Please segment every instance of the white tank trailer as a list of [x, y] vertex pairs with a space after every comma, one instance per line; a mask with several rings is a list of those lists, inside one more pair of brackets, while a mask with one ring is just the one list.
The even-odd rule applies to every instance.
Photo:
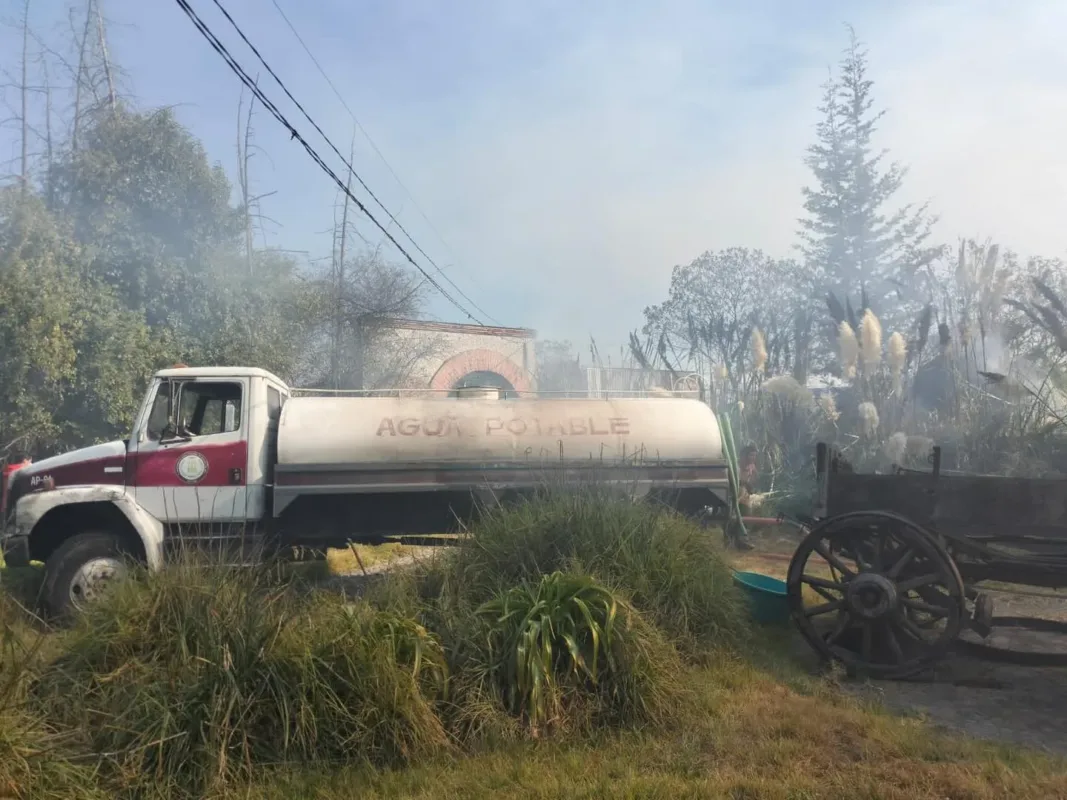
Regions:
[[426, 535], [454, 531], [486, 502], [507, 502], [553, 484], [592, 481], [612, 485], [639, 498], [667, 503], [687, 515], [727, 504], [729, 482], [719, 428], [713, 411], [698, 400], [661, 397], [642, 399], [500, 399], [497, 390], [463, 390], [455, 397], [298, 396], [278, 377], [256, 368], [176, 368], [155, 374], [129, 438], [52, 457], [20, 469], [10, 477], [0, 542], [8, 564], [45, 562], [45, 600], [53, 613], [65, 613], [92, 599], [106, 581], [122, 573], [124, 559], [132, 557], [158, 570], [177, 545], [271, 544], [271, 548], [314, 550], [390, 540], [419, 541]]

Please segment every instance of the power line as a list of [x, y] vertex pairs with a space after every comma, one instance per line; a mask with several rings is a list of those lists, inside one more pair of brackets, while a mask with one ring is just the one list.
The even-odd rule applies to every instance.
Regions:
[[191, 7], [188, 0], [175, 0], [216, 52], [220, 55], [230, 68], [261, 103], [290, 134], [292, 139], [297, 140], [316, 163], [356, 205], [397, 249], [424, 277], [437, 291], [468, 318], [483, 326], [485, 325], [457, 301], [422, 267], [413, 258], [374, 216], [359, 199], [353, 195], [345, 183], [325, 162], [312, 146], [307, 142], [241, 66], [222, 43]]
[[285, 85], [281, 79], [249, 39], [224, 6], [220, 0], [212, 0], [216, 6], [289, 99], [298, 109], [347, 168], [351, 174], [374, 201], [397, 227], [414, 247], [466, 301], [485, 316], [490, 316], [459, 288], [423, 249], [375, 194], [346, 158]]
[[[277, 0], [270, 0], [287, 26], [333, 92], [356, 126], [397, 183], [407, 196], [429, 228], [450, 253], [451, 248], [420, 206], [411, 192], [406, 186], [347, 103], [343, 96], [279, 4]], [[498, 322], [471, 300], [468, 296], [470, 303], [492, 321]], [[462, 290], [442, 271], [446, 280], [463, 295]]]

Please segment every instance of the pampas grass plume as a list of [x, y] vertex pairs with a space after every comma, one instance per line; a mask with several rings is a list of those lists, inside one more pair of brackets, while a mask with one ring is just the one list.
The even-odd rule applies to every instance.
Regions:
[[871, 309], [866, 309], [860, 323], [860, 345], [863, 368], [866, 373], [870, 373], [881, 362], [882, 334], [881, 324]]
[[825, 392], [819, 396], [817, 402], [820, 409], [830, 422], [835, 422], [840, 418], [840, 413], [836, 406], [836, 401], [834, 395], [829, 392]]
[[750, 340], [750, 349], [754, 371], [758, 373], [762, 373], [764, 369], [768, 356], [764, 338], [762, 332], [755, 326], [752, 330]]
[[880, 422], [877, 407], [869, 401], [865, 401], [859, 405], [858, 410], [863, 435], [868, 436], [873, 436], [877, 431]]
[[787, 402], [792, 402], [803, 408], [811, 407], [814, 399], [810, 390], [803, 386], [794, 378], [790, 375], [780, 375], [768, 379], [763, 385], [763, 390]]
[[894, 332], [889, 338], [887, 346], [888, 360], [892, 374], [894, 391], [899, 393], [901, 382], [901, 377], [904, 366], [906, 362], [907, 352], [907, 348], [906, 343], [902, 335], [898, 332]]
[[839, 353], [844, 377], [850, 379], [855, 376], [857, 363], [859, 355], [859, 344], [854, 331], [847, 321], [843, 321], [839, 324], [838, 337]]
[[890, 436], [885, 445], [885, 452], [891, 463], [902, 466], [904, 463], [907, 452], [908, 438], [907, 434], [898, 431]]

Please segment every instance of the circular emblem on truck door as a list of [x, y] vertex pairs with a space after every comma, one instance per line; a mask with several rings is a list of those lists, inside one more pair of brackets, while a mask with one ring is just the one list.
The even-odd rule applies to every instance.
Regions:
[[199, 453], [193, 452], [184, 455], [176, 462], [176, 471], [179, 478], [186, 483], [196, 483], [202, 479], [206, 474], [208, 470], [208, 463], [204, 456]]

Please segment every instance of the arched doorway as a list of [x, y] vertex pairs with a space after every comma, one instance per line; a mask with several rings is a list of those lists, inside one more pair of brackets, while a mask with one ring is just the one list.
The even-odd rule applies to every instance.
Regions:
[[513, 361], [497, 352], [484, 349], [476, 349], [457, 354], [450, 358], [440, 367], [431, 380], [429, 388], [444, 392], [451, 392], [463, 387], [476, 385], [481, 380], [491, 381], [487, 385], [505, 389], [512, 393], [520, 393], [532, 391], [530, 375]]
[[490, 370], [475, 370], [464, 375], [453, 384], [451, 395], [455, 396], [459, 390], [470, 388], [493, 388], [501, 390], [506, 395], [515, 393], [515, 388], [512, 383], [498, 373]]

